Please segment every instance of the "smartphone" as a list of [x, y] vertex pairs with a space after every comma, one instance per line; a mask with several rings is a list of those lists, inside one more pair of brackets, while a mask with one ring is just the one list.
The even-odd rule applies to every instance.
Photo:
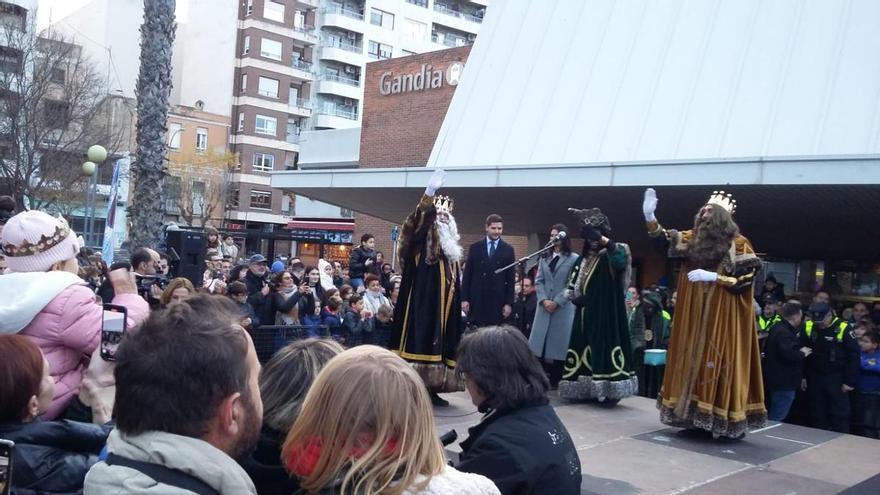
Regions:
[[11, 491], [12, 481], [12, 459], [14, 447], [14, 442], [0, 439], [0, 495], [9, 495]]
[[115, 361], [116, 352], [119, 344], [126, 330], [127, 322], [127, 310], [125, 307], [111, 304], [103, 304], [103, 313], [101, 339], [101, 357], [106, 361]]

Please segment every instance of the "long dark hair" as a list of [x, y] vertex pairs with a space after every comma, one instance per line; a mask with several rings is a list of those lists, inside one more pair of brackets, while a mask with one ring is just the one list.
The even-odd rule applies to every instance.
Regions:
[[[572, 252], [571, 244], [571, 240], [568, 228], [566, 225], [559, 223], [552, 225], [551, 230], [555, 230], [558, 232], [565, 232], [566, 236], [560, 242], [562, 254], [567, 254]], [[547, 252], [547, 256], [552, 256], [552, 250]]]
[[481, 412], [493, 410], [513, 410], [528, 406], [546, 403], [550, 384], [537, 357], [533, 354], [528, 342], [519, 330], [509, 325], [485, 327], [465, 336], [458, 347], [456, 374], [465, 374], [474, 381], [486, 398], [478, 407]]

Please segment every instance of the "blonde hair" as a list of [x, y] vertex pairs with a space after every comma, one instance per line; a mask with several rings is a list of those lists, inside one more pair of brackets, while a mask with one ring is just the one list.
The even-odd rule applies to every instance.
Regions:
[[399, 495], [408, 490], [423, 490], [432, 476], [444, 471], [445, 459], [441, 444], [435, 430], [432, 407], [423, 381], [409, 364], [391, 352], [376, 346], [364, 345], [347, 350], [335, 357], [324, 367], [306, 396], [300, 414], [283, 444], [282, 457], [289, 467], [293, 462], [291, 454], [302, 453], [319, 441], [321, 450], [310, 473], [303, 473], [300, 480], [301, 487], [310, 492], [318, 491], [342, 476], [341, 492], [368, 495], [380, 494]]
[[343, 351], [343, 347], [334, 340], [310, 338], [308, 339], [295, 341], [278, 351], [260, 371], [259, 384], [263, 405], [263, 423], [278, 431], [286, 433], [290, 429], [299, 413], [304, 399], [314, 380], [326, 363]]
[[196, 294], [196, 290], [191, 282], [185, 278], [179, 277], [171, 280], [166, 288], [163, 292], [160, 298], [160, 301], [163, 306], [167, 306], [169, 304], [174, 291], [180, 288], [186, 288], [192, 296]]

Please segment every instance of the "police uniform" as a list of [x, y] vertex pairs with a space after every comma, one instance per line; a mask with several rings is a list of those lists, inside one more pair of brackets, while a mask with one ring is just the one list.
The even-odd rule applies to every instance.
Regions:
[[[811, 348], [813, 352], [807, 359], [808, 395], [813, 427], [845, 433], [849, 432], [850, 410], [850, 402], [849, 395], [841, 390], [844, 384], [854, 389], [858, 378], [860, 363], [860, 349], [848, 323], [836, 316], [828, 328], [821, 328], [813, 321], [807, 321], [802, 335], [803, 344]], [[811, 312], [815, 311], [815, 305], [810, 307]], [[815, 319], [820, 322], [824, 317]]]

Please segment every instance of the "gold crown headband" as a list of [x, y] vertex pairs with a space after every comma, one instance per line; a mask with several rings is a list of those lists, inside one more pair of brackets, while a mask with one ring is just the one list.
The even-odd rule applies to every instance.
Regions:
[[2, 245], [3, 254], [8, 257], [19, 257], [36, 255], [49, 250], [62, 242], [70, 235], [71, 231], [67, 224], [56, 225], [55, 233], [50, 236], [41, 236], [39, 240], [33, 244], [25, 240], [18, 246], [11, 244]]
[[449, 213], [453, 212], [454, 206], [454, 201], [451, 197], [447, 196], [437, 196], [434, 201], [435, 208], [439, 211], [445, 211]]
[[716, 205], [721, 207], [728, 211], [731, 215], [735, 212], [736, 206], [736, 200], [732, 198], [732, 194], [721, 191], [713, 191], [713, 192], [706, 204]]

